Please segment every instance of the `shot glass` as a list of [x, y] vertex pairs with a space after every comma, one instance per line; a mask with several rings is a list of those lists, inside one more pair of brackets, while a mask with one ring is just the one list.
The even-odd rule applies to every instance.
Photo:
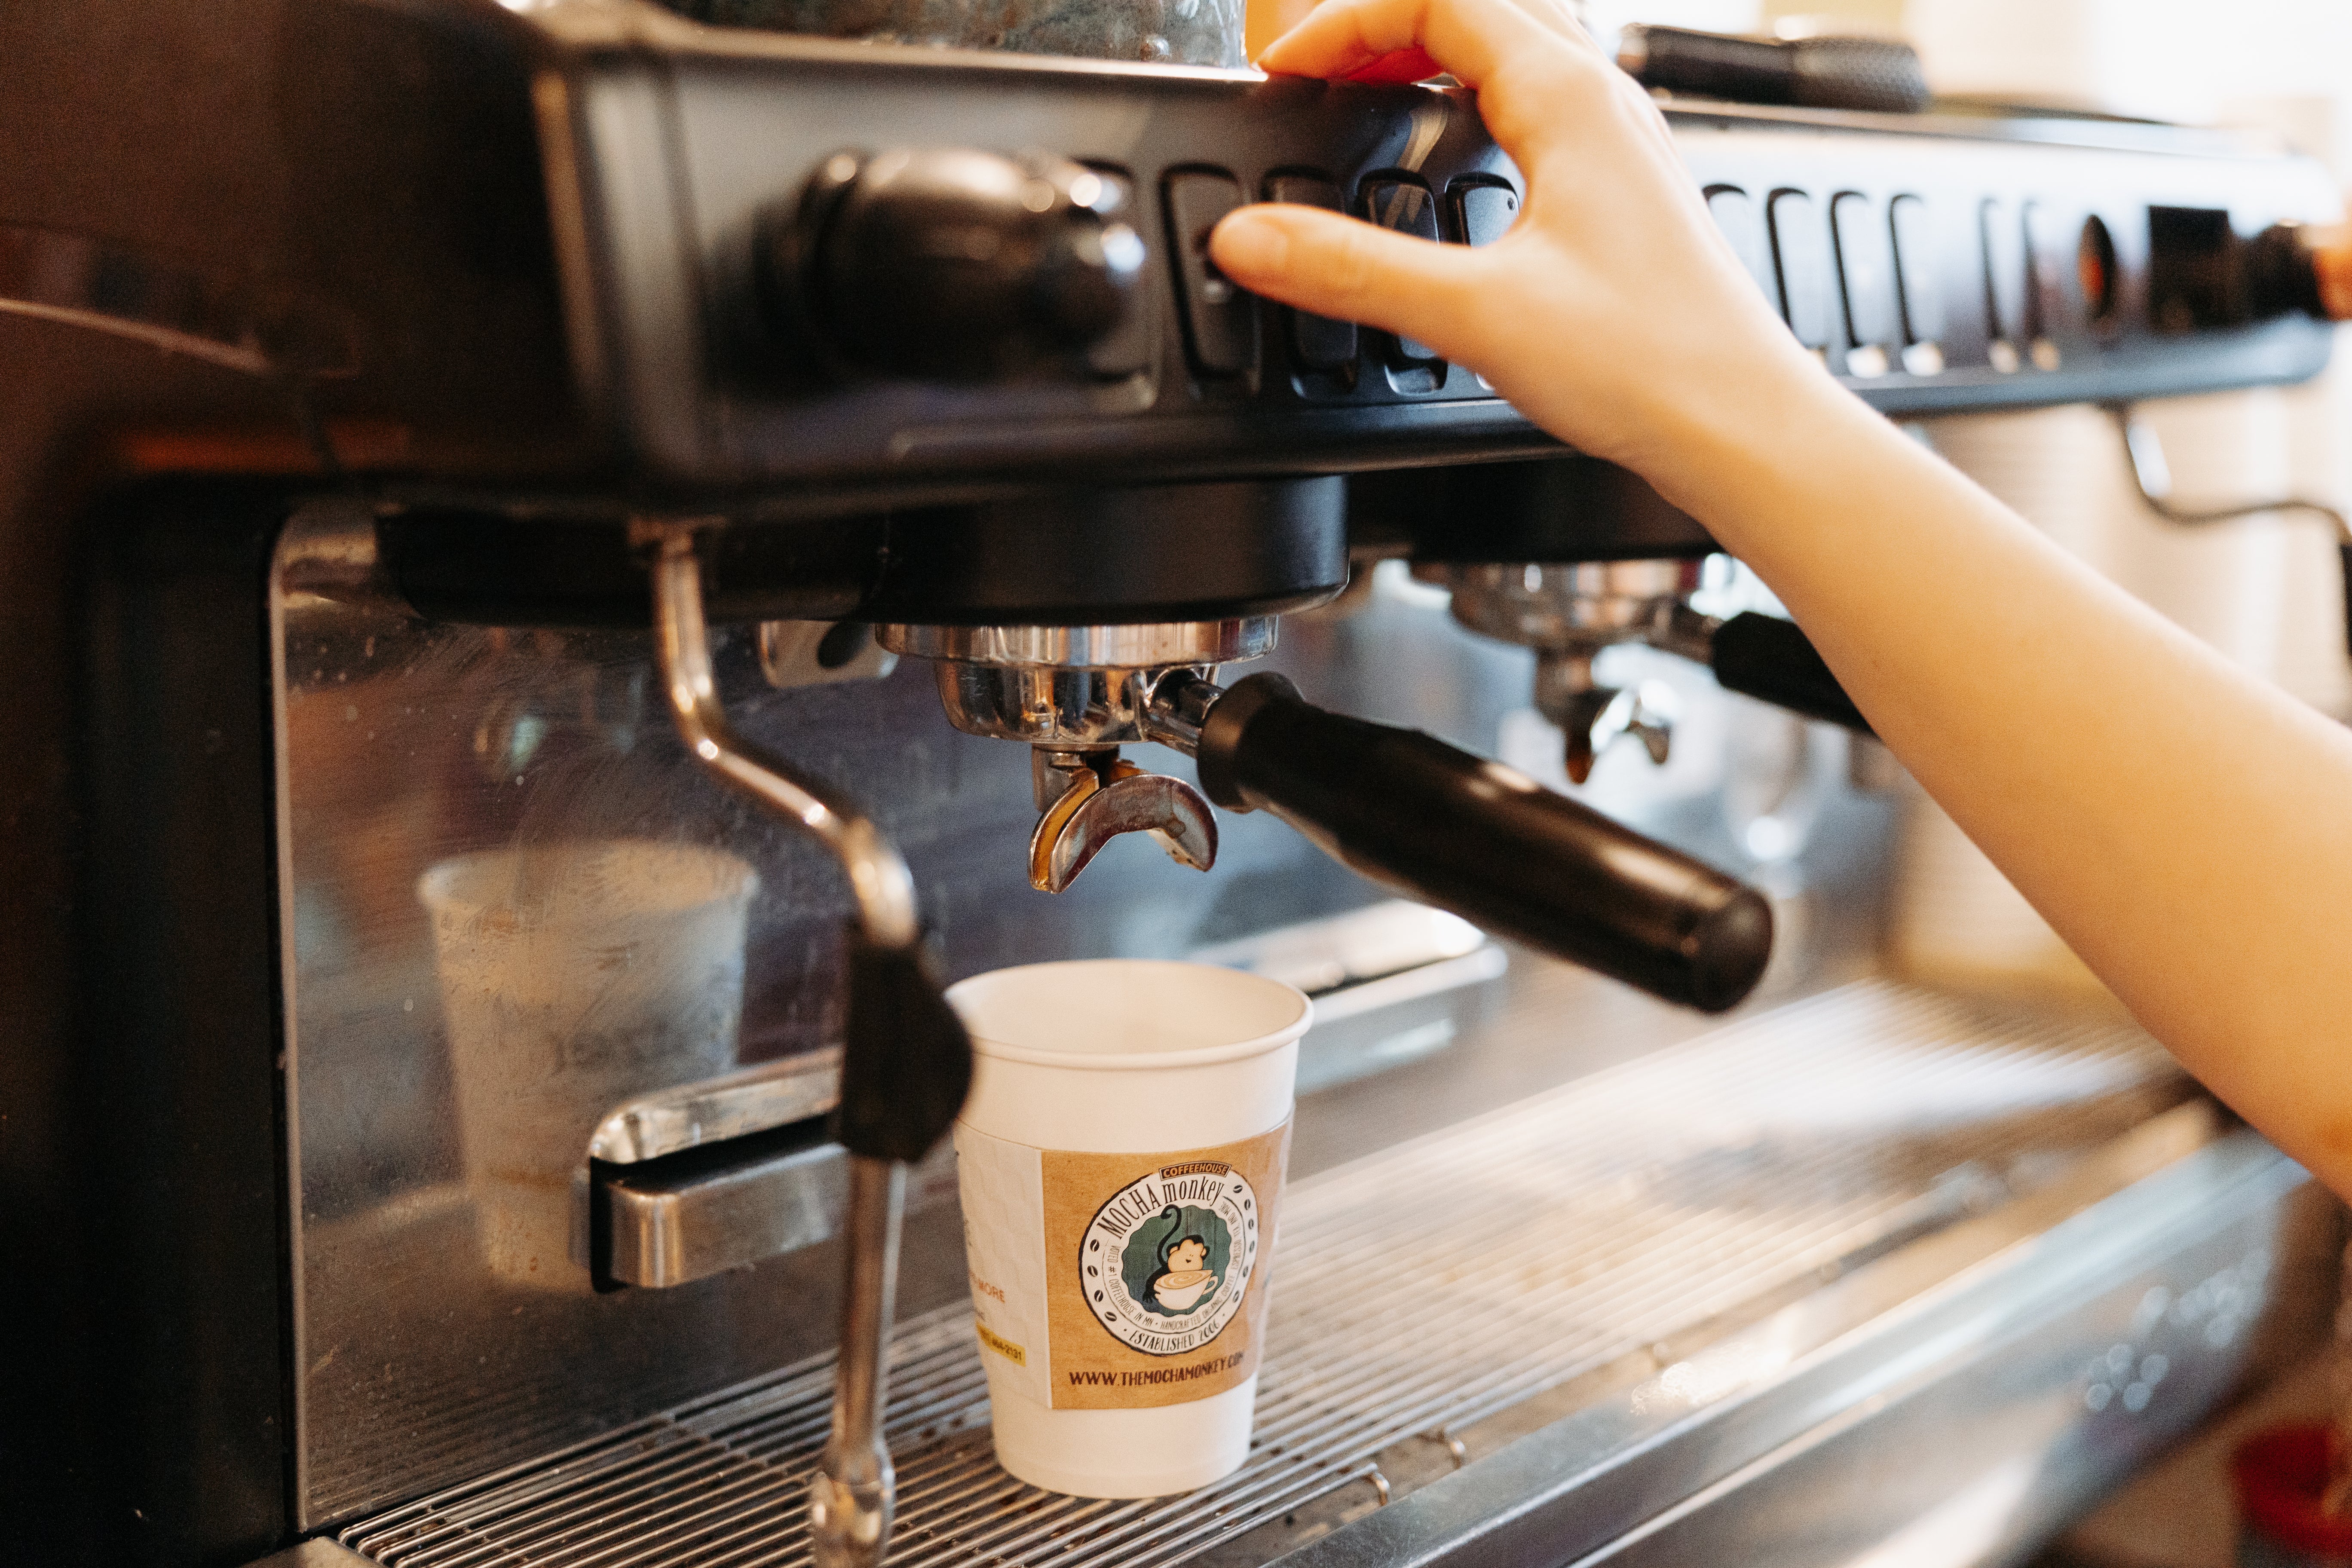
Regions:
[[727, 1071], [737, 1054], [748, 907], [758, 875], [738, 857], [695, 847], [635, 840], [598, 840], [464, 855], [434, 866], [419, 879], [418, 894], [433, 920], [438, 985], [455, 1084], [461, 1152], [475, 1206], [478, 1247], [489, 1270], [514, 1284], [587, 1290], [583, 1233], [585, 1210], [574, 1190], [598, 1117], [631, 1095]]

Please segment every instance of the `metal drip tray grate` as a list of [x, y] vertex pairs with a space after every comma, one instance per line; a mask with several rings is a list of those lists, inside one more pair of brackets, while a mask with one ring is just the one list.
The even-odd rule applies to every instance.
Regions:
[[[901, 1499], [892, 1563], [1172, 1565], [1336, 1488], [1376, 1476], [1375, 1458], [1399, 1441], [1448, 1434], [1832, 1265], [1958, 1216], [1986, 1194], [2029, 1183], [2178, 1097], [2176, 1070], [2146, 1037], [2126, 1026], [2024, 1016], [1870, 982], [1778, 1010], [1294, 1185], [1286, 1201], [1270, 1334], [1250, 1461], [1226, 1482], [1185, 1498], [1127, 1503], [1075, 1500], [1022, 1486], [992, 1463], [982, 1376], [966, 1311], [953, 1309], [903, 1324], [896, 1339], [889, 1428]], [[368, 1557], [404, 1568], [548, 1564], [574, 1568], [732, 1568], [806, 1563], [803, 1489], [829, 1419], [830, 1362], [821, 1359], [677, 1408], [551, 1458], [425, 1498], [349, 1528], [341, 1539]]]

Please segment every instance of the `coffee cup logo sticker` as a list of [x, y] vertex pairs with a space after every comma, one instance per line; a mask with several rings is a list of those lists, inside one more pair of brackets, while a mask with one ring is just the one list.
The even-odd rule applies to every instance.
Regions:
[[1079, 1249], [1078, 1281], [1091, 1316], [1121, 1342], [1148, 1355], [1171, 1356], [1195, 1351], [1215, 1341], [1240, 1310], [1256, 1258], [1260, 1206], [1249, 1179], [1227, 1163], [1205, 1161], [1166, 1167], [1134, 1180], [1103, 1203], [1084, 1232]]

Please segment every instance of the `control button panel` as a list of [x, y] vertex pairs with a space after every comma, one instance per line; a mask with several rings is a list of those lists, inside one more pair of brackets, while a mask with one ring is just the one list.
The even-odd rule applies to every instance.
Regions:
[[1832, 213], [1841, 289], [1850, 342], [1845, 366], [1849, 374], [1864, 377], [1885, 375], [1891, 367], [1889, 347], [1899, 344], [1901, 337], [1889, 236], [1879, 209], [1869, 196], [1846, 192], [1834, 197]]
[[1257, 358], [1257, 316], [1255, 300], [1217, 270], [1208, 253], [1208, 241], [1216, 223], [1244, 202], [1241, 186], [1232, 175], [1221, 172], [1188, 171], [1169, 174], [1165, 186], [1168, 227], [1188, 349], [1196, 370], [1208, 376], [1239, 376], [1253, 369]]
[[[1359, 332], [1356, 324], [1285, 309], [1291, 351], [1301, 366], [1331, 374], [1351, 368], [1358, 356]], [[1343, 214], [1345, 206], [1339, 188], [1329, 179], [1316, 175], [1281, 174], [1268, 180], [1266, 195], [1269, 201], [1317, 207]]]
[[1801, 343], [1810, 349], [1825, 350], [1830, 346], [1832, 327], [1831, 262], [1825, 223], [1811, 196], [1802, 192], [1782, 191], [1772, 195], [1768, 211], [1781, 313]]
[[[1525, 210], [1520, 173], [1485, 133], [1466, 91], [1153, 76], [1005, 58], [982, 71], [915, 71], [780, 44], [786, 54], [679, 85], [673, 171], [685, 188], [639, 183], [641, 135], [606, 144], [608, 117], [578, 120], [596, 320], [614, 334], [588, 393], [626, 416], [628, 448], [669, 482], [858, 484], [861, 503], [960, 494], [973, 473], [1150, 484], [1221, 472], [1304, 471], [1533, 456], [1547, 440], [1467, 367], [1359, 324], [1298, 316], [1221, 276], [1205, 251], [1213, 226], [1241, 203], [1269, 198], [1343, 210], [1426, 243], [1494, 244]], [[1727, 245], [1790, 326], [1869, 403], [1891, 414], [1948, 413], [2291, 380], [2324, 364], [2331, 334], [2302, 316], [2219, 326], [2161, 321], [2150, 284], [2153, 212], [2218, 212], [2236, 230], [2336, 216], [2339, 196], [2319, 166], [2147, 126], [2121, 134], [2052, 124], [2015, 140], [2000, 126], [1897, 134], [1797, 111], [1666, 108], [1675, 148]], [[1036, 152], [1045, 100], [1055, 145]]]
[[[1433, 242], [1440, 239], [1437, 202], [1431, 190], [1417, 182], [1394, 179], [1368, 180], [1362, 190], [1366, 218], [1379, 226]], [[1391, 339], [1391, 362], [1402, 368], [1432, 364], [1440, 357], [1433, 349], [1407, 337]]]

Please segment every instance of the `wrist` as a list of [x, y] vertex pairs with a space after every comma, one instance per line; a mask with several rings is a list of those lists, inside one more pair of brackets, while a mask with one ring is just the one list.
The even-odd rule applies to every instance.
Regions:
[[1895, 427], [1835, 380], [1817, 356], [1789, 340], [1739, 367], [1720, 366], [1711, 379], [1685, 378], [1683, 385], [1708, 387], [1703, 395], [1678, 398], [1644, 424], [1648, 437], [1639, 450], [1617, 460], [1643, 477], [1666, 500], [1701, 521], [1736, 554], [1750, 534], [1771, 524], [1815, 485], [1839, 486], [1837, 476], [1890, 443], [1910, 445]]

